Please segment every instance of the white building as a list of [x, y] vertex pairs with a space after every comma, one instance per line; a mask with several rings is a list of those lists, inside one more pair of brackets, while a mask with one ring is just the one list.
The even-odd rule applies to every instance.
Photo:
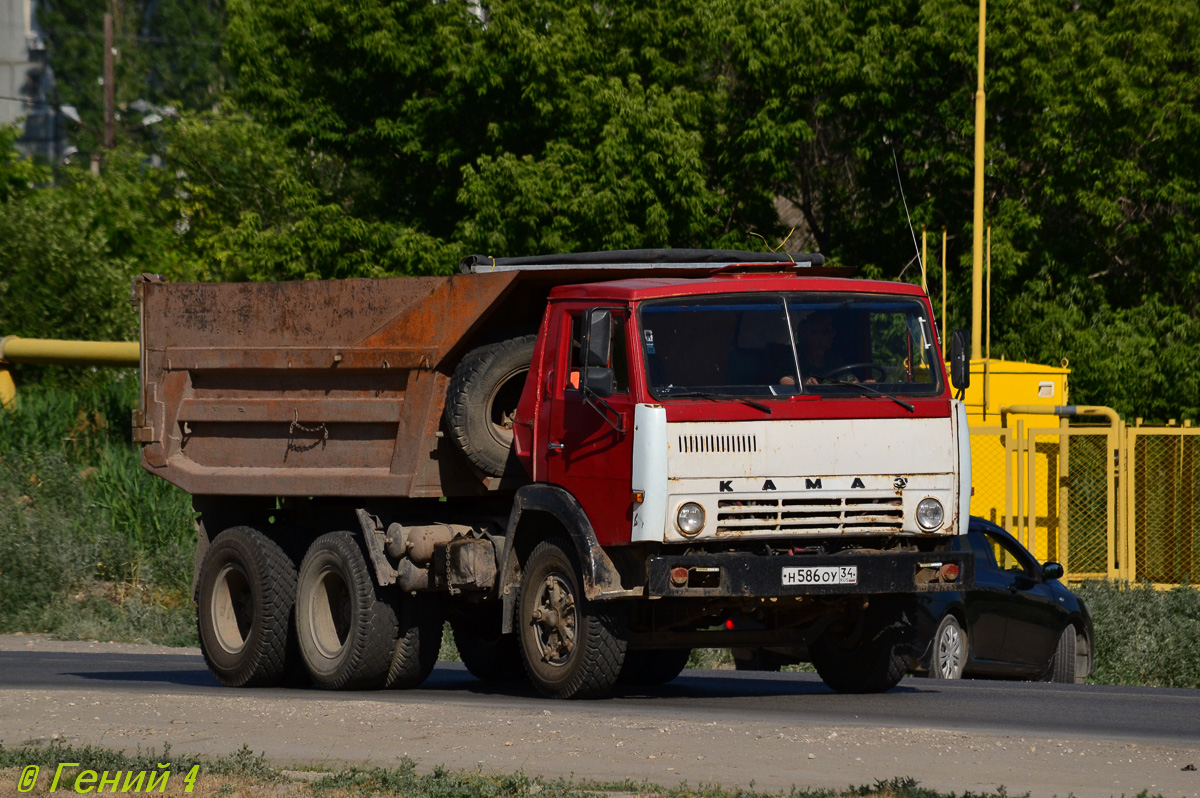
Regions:
[[8, 125], [24, 119], [24, 133], [18, 146], [27, 153], [49, 159], [56, 158], [63, 144], [55, 110], [48, 102], [53, 96], [53, 73], [46, 61], [46, 46], [37, 28], [36, 17], [37, 0], [0, 0], [0, 125]]

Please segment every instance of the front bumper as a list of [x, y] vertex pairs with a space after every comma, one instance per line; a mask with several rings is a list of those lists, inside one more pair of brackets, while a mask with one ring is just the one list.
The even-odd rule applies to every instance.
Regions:
[[[687, 554], [655, 556], [649, 560], [648, 596], [653, 597], [785, 597], [920, 593], [967, 590], [973, 585], [974, 557], [970, 552], [944, 552], [932, 553], [910, 552], [860, 551], [830, 555], [763, 555], [748, 553]], [[835, 569], [820, 571], [823, 575], [844, 580], [839, 583], [800, 583], [813, 574], [813, 569]], [[942, 581], [942, 567], [948, 564], [958, 565], [959, 573], [955, 581]], [[844, 582], [849, 568], [855, 569], [853, 582]], [[687, 580], [682, 582], [676, 569], [687, 569]], [[794, 570], [785, 578], [786, 569], [800, 569], [798, 579]]]

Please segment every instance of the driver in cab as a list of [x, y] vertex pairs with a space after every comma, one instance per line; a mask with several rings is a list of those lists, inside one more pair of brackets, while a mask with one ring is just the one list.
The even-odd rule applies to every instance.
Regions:
[[[797, 326], [796, 335], [796, 342], [800, 371], [805, 385], [818, 385], [833, 373], [841, 369], [845, 362], [835, 345], [836, 329], [832, 311], [814, 311], [802, 319]], [[788, 375], [780, 379], [779, 385], [795, 385], [795, 378]], [[857, 381], [852, 374], [843, 374], [838, 377], [847, 381]]]

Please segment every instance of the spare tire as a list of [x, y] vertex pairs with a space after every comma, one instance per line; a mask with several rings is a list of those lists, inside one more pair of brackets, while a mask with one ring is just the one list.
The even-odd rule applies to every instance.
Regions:
[[478, 347], [469, 352], [459, 364], [452, 375], [445, 410], [446, 423], [450, 437], [468, 459], [490, 477], [521, 473], [513, 453], [513, 420], [531, 364], [536, 335], [525, 335]]

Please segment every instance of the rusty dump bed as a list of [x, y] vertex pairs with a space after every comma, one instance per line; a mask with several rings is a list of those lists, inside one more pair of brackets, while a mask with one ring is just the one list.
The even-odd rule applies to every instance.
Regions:
[[283, 496], [438, 496], [453, 493], [478, 493], [498, 486], [474, 472], [438, 433], [450, 373], [470, 341], [496, 327], [495, 312], [504, 305], [504, 323], [537, 326], [546, 290], [513, 297], [519, 273], [251, 284], [171, 284], [150, 280], [140, 282], [142, 346], [142, 409], [135, 421], [135, 437], [144, 444], [143, 467], [193, 494]]

